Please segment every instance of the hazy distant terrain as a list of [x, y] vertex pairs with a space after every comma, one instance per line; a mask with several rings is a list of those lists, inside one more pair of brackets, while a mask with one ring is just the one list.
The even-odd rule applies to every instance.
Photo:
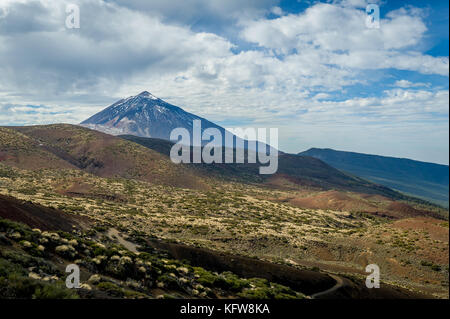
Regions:
[[336, 168], [389, 187], [411, 195], [416, 196], [446, 207], [449, 207], [449, 166], [406, 159], [381, 156], [325, 149], [312, 148], [304, 152], [299, 153], [299, 155], [310, 156], [317, 158]]

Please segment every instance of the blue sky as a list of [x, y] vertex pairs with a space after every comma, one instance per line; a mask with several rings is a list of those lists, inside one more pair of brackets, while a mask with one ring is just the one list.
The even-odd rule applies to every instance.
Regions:
[[[165, 100], [226, 127], [278, 127], [280, 136], [279, 145], [281, 150], [297, 153], [313, 146], [407, 158], [449, 164], [448, 92], [449, 40], [448, 1], [331, 0], [327, 1], [243, 0], [152, 0], [78, 0], [70, 1], [24, 0], [5, 0], [0, 3], [0, 125], [25, 125], [63, 122], [78, 123], [119, 99], [146, 90]], [[370, 29], [365, 25], [367, 3], [378, 3], [381, 17], [379, 29]], [[67, 29], [65, 8], [71, 2], [80, 7], [80, 29]]]

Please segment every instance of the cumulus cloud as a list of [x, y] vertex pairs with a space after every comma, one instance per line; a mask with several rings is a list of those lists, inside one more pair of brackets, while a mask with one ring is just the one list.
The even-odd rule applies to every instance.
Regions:
[[[262, 126], [278, 126], [285, 139], [279, 143], [287, 151], [298, 151], [301, 145], [321, 146], [319, 138], [327, 140], [326, 134], [336, 136], [358, 132], [367, 137], [370, 127], [384, 132], [385, 143], [396, 129], [400, 136], [408, 136], [404, 123], [408, 123], [425, 133], [427, 122], [437, 117], [448, 117], [448, 91], [404, 77], [391, 79], [384, 92], [361, 96], [352, 89], [356, 86], [369, 89], [374, 84], [381, 86], [385, 78], [374, 72], [386, 70], [406, 71], [433, 76], [448, 77], [449, 57], [427, 55], [420, 48], [428, 33], [425, 11], [409, 7], [385, 13], [380, 29], [368, 29], [365, 24], [365, 0], [347, 0], [316, 3], [296, 15], [282, 10], [277, 0], [217, 0], [153, 1], [123, 0], [2, 0], [0, 7], [0, 124], [24, 124], [62, 122], [78, 123], [118, 99], [147, 90], [168, 101], [214, 121]], [[81, 28], [69, 30], [65, 26], [65, 7], [68, 2], [79, 4], [81, 13]], [[440, 122], [437, 126], [442, 133], [449, 123]], [[434, 138], [430, 145], [438, 143]]]
[[234, 27], [235, 23], [243, 19], [254, 19], [259, 18], [270, 12], [275, 5], [278, 4], [279, 0], [224, 0], [153, 0], [149, 1], [135, 0], [104, 0], [133, 10], [137, 10], [150, 16], [157, 17], [165, 23], [187, 26], [198, 31], [202, 31], [213, 32], [222, 35], [233, 35], [237, 32]]
[[[1, 91], [16, 95], [25, 94], [36, 97], [35, 103], [56, 95], [72, 99], [88, 95], [115, 96], [140, 78], [145, 84], [165, 80], [162, 86], [173, 85], [173, 81], [194, 88], [218, 90], [219, 85], [223, 92], [245, 87], [250, 95], [252, 90], [263, 89], [288, 95], [304, 91], [327, 92], [341, 90], [346, 86], [367, 82], [361, 72], [385, 68], [416, 71], [428, 74], [448, 75], [448, 57], [433, 57], [412, 50], [422, 39], [427, 29], [418, 11], [401, 9], [387, 14], [380, 29], [365, 28], [365, 12], [359, 9], [365, 1], [342, 1], [332, 4], [317, 3], [300, 14], [284, 14], [274, 1], [249, 1], [242, 5], [240, 1], [209, 1], [193, 0], [170, 3], [163, 1], [108, 1], [78, 0], [81, 11], [81, 29], [68, 30], [64, 26], [66, 1], [31, 0], [27, 1], [2, 1], [0, 25], [0, 51], [2, 79], [0, 85]], [[259, 49], [241, 50], [228, 39], [211, 32], [193, 31], [188, 23], [179, 16], [220, 16], [220, 19], [236, 19], [236, 31], [240, 28], [243, 39], [258, 45]], [[261, 18], [262, 13], [271, 11], [283, 16], [275, 19]], [[170, 89], [159, 91], [165, 96]], [[154, 91], [154, 86], [145, 88]]]
[[0, 103], [0, 123], [7, 123], [7, 125], [29, 125], [58, 123], [77, 120], [76, 112], [66, 107], [41, 105], [28, 105], [16, 104]]
[[[185, 69], [196, 61], [211, 57], [221, 57], [228, 54], [232, 44], [215, 34], [203, 33], [195, 33], [186, 28], [164, 24], [157, 18], [153, 18], [139, 12], [98, 1], [81, 1], [82, 25], [80, 29], [68, 30], [64, 28], [65, 15], [63, 2], [47, 2], [32, 1], [26, 4], [12, 3], [4, 10], [8, 13], [2, 20], [14, 33], [14, 39], [6, 27], [2, 32], [6, 32], [4, 46], [0, 47], [1, 70], [4, 76], [3, 82], [27, 91], [40, 90], [44, 87], [48, 94], [66, 91], [72, 93], [89, 90], [93, 91], [105, 89], [104, 84], [113, 86], [112, 90], [134, 74], [142, 72], [151, 72], [156, 75], [162, 73]], [[44, 28], [31, 20], [31, 27], [20, 31], [24, 23], [15, 17], [15, 12], [24, 10], [26, 15], [36, 12], [41, 22], [49, 18], [50, 24]], [[59, 27], [55, 27], [54, 15], [59, 14]], [[43, 80], [47, 85], [41, 85]]]
[[298, 14], [291, 14], [275, 19], [262, 19], [246, 21], [241, 34], [242, 38], [279, 54], [288, 55], [312, 53], [319, 57], [315, 62], [319, 64], [334, 64], [338, 66], [361, 69], [381, 69], [394, 68], [402, 70], [410, 70], [428, 74], [448, 75], [449, 62], [448, 57], [433, 57], [413, 50], [423, 38], [427, 28], [422, 19], [421, 11], [409, 9], [402, 9], [390, 12], [380, 21], [381, 27], [377, 29], [367, 28], [365, 24], [366, 15], [365, 11], [344, 5], [336, 5], [319, 3]]
[[392, 85], [394, 86], [402, 88], [406, 88], [421, 87], [430, 87], [431, 85], [430, 83], [416, 82], [415, 83], [404, 79], [400, 80], [398, 80]]

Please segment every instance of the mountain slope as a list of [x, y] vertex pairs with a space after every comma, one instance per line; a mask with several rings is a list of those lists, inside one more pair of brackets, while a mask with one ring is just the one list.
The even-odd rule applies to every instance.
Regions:
[[[251, 298], [252, 294], [246, 287], [257, 287], [267, 293], [266, 298], [287, 298], [305, 298], [304, 294], [276, 283], [284, 280], [283, 276], [277, 276], [270, 273], [271, 282], [258, 278], [246, 279], [230, 272], [215, 272], [199, 267], [195, 267], [171, 256], [166, 251], [154, 249], [142, 241], [138, 245], [123, 238], [120, 232], [113, 227], [104, 232], [105, 226], [95, 227], [94, 221], [90, 220], [81, 227], [77, 224], [77, 217], [63, 212], [30, 203], [23, 204], [20, 200], [0, 195], [0, 299], [76, 299], [80, 298], [93, 299], [127, 299], [174, 298]], [[302, 285], [314, 292], [324, 290], [334, 283], [331, 277], [325, 274], [273, 264], [265, 263], [272, 272], [283, 270], [296, 279], [290, 281], [298, 286], [298, 279], [302, 279]], [[67, 277], [66, 266], [74, 263], [78, 265], [82, 275], [79, 289], [68, 289], [64, 283]], [[248, 263], [255, 260], [240, 258]], [[201, 283], [210, 287], [205, 290]], [[226, 279], [232, 284], [224, 285]]]
[[313, 148], [298, 154], [304, 156], [311, 156], [319, 159], [338, 169], [345, 171], [408, 194], [425, 199], [438, 204], [448, 207], [449, 201], [449, 166], [406, 159], [339, 151], [328, 149], [321, 149]]
[[0, 161], [8, 165], [24, 169], [36, 169], [41, 168], [56, 169], [63, 168], [78, 169], [102, 177], [118, 177], [142, 180], [157, 184], [180, 187], [193, 188], [207, 188], [206, 184], [202, 177], [196, 176], [185, 170], [157, 152], [117, 137], [78, 126], [66, 124], [19, 127], [0, 128], [0, 132], [6, 132], [3, 137], [4, 142], [0, 145], [1, 155]]
[[224, 178], [241, 182], [264, 183], [277, 187], [288, 185], [295, 188], [304, 186], [325, 189], [336, 189], [379, 194], [391, 197], [398, 195], [390, 190], [343, 173], [317, 159], [282, 153], [279, 157], [278, 173], [273, 176], [259, 175], [260, 164], [195, 164], [178, 165], [173, 163], [168, 156], [173, 143], [163, 140], [131, 136], [117, 137], [79, 126], [64, 124], [49, 125], [5, 128], [1, 132], [6, 132], [2, 144], [2, 160], [4, 164], [24, 169], [37, 169], [41, 168], [54, 169], [78, 169], [102, 177], [118, 177], [148, 181], [155, 184], [191, 188], [207, 188], [207, 180], [213, 178], [218, 181]]
[[[259, 163], [253, 164], [182, 164], [204, 174], [225, 178], [229, 178], [241, 181], [263, 183], [278, 187], [294, 187], [305, 186], [328, 190], [333, 189], [371, 194], [379, 194], [394, 199], [405, 199], [405, 196], [384, 186], [372, 183], [354, 176], [346, 174], [315, 158], [307, 156], [300, 156], [292, 154], [280, 153], [278, 159], [278, 170], [276, 174], [267, 176], [259, 174]], [[120, 137], [134, 142], [165, 155], [169, 156], [173, 142], [158, 139], [139, 137], [131, 135], [121, 135]]]
[[0, 195], [0, 218], [3, 218], [26, 224], [31, 227], [35, 228], [39, 228], [42, 230], [54, 230], [71, 231], [75, 228], [79, 228], [86, 227], [91, 221], [87, 217], [83, 217], [70, 214], [51, 208], [25, 201], [16, 199], [15, 197]]
[[0, 162], [12, 166], [29, 169], [38, 169], [51, 167], [57, 169], [72, 169], [77, 168], [72, 164], [62, 159], [46, 149], [44, 145], [37, 139], [32, 138], [11, 128], [0, 127]]
[[[173, 143], [164, 140], [129, 136], [117, 137], [78, 126], [63, 124], [38, 126], [2, 128], [3, 136], [1, 150], [0, 164], [28, 170], [45, 169], [65, 169], [80, 170], [100, 177], [133, 179], [145, 181], [157, 185], [206, 190], [228, 181], [261, 186], [279, 190], [291, 190], [298, 193], [295, 198], [300, 198], [311, 192], [333, 190], [358, 194], [358, 198], [366, 194], [380, 195], [389, 200], [408, 200], [412, 199], [388, 188], [342, 172], [316, 158], [283, 153], [279, 155], [278, 172], [273, 175], [259, 175], [260, 164], [184, 164], [178, 165], [171, 162], [168, 154]], [[66, 192], [85, 193], [90, 191], [83, 188], [83, 184], [81, 180], [74, 190], [67, 189]], [[320, 201], [323, 207], [340, 208], [332, 203], [326, 203], [325, 207]], [[296, 205], [303, 202], [293, 198]]]

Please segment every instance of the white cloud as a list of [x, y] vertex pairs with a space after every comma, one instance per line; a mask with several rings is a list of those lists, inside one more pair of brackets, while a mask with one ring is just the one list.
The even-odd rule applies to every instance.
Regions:
[[264, 19], [245, 21], [241, 36], [247, 41], [256, 43], [261, 47], [272, 50], [280, 54], [290, 55], [294, 52], [301, 54], [312, 52], [320, 58], [314, 61], [318, 64], [328, 64], [333, 63], [339, 66], [344, 67], [363, 69], [380, 69], [391, 68], [416, 71], [427, 74], [448, 75], [449, 62], [447, 57], [432, 57], [413, 50], [422, 40], [427, 29], [419, 10], [401, 10], [390, 12], [381, 21], [381, 27], [377, 29], [370, 29], [365, 26], [366, 11], [345, 6], [326, 4], [316, 4], [300, 14], [292, 14], [275, 19]]
[[[197, 61], [224, 57], [231, 54], [232, 43], [223, 38], [211, 33], [196, 33], [184, 27], [164, 24], [157, 18], [100, 1], [84, 1], [80, 2], [81, 18], [81, 29], [69, 30], [64, 28], [65, 14], [65, 2], [33, 1], [23, 4], [13, 2], [5, 9], [8, 14], [0, 21], [9, 27], [0, 31], [0, 54], [2, 79], [0, 84], [4, 90], [15, 92], [22, 91], [40, 97], [59, 95], [69, 97], [75, 94], [100, 93], [113, 95], [116, 89], [136, 74], [150, 74], [155, 77], [161, 74], [185, 70]], [[31, 16], [37, 11], [39, 19], [30, 20], [32, 32], [28, 29], [23, 29], [23, 19], [14, 13], [25, 9], [26, 14]], [[49, 20], [48, 24], [41, 27], [40, 22]]]
[[[161, 1], [141, 2], [79, 0], [82, 18], [80, 30], [66, 30], [64, 26], [66, 1], [33, 0], [26, 2], [10, 1], [3, 5], [7, 14], [0, 22], [7, 26], [0, 34], [0, 52], [2, 79], [0, 89], [18, 96], [20, 90], [36, 100], [9, 101], [17, 103], [41, 103], [54, 102], [54, 97], [59, 96], [61, 100], [90, 95], [120, 97], [118, 92], [130, 95], [146, 84], [145, 90], [156, 91], [160, 84], [163, 95], [172, 90], [164, 87], [172, 86], [175, 79], [190, 91], [198, 90], [210, 95], [211, 91], [228, 92], [242, 88], [250, 95], [262, 88], [277, 97], [281, 94], [294, 96], [300, 92], [330, 93], [356, 83], [368, 83], [364, 71], [385, 68], [416, 71], [424, 73], [448, 75], [448, 57], [434, 57], [411, 51], [411, 47], [419, 43], [427, 30], [419, 12], [399, 10], [387, 14], [387, 19], [383, 20], [381, 29], [366, 29], [365, 24], [365, 12], [356, 8], [364, 4], [360, 1], [346, 1], [335, 4], [316, 4], [300, 14], [290, 14], [274, 19], [253, 19], [257, 14], [241, 14], [239, 20], [243, 27], [242, 36], [248, 41], [256, 43], [265, 50], [250, 50], [233, 53], [234, 44], [225, 38], [212, 33], [194, 32], [187, 26], [177, 23], [172, 24], [165, 21], [176, 19], [189, 5], [205, 14], [209, 10], [230, 17], [240, 12], [259, 12], [276, 8], [273, 1], [250, 1], [239, 11], [239, 1], [228, 2], [191, 0], [178, 7]], [[24, 29], [24, 18], [28, 18], [32, 27]], [[25, 9], [23, 18], [14, 13]], [[144, 9], [139, 13], [134, 8]], [[137, 83], [134, 87], [128, 83]]]
[[280, 7], [276, 6], [274, 8], [273, 6], [270, 10], [271, 13], [278, 16], [282, 16], [284, 13], [282, 9]]
[[338, 1], [333, 1], [334, 4], [340, 5], [344, 7], [363, 8], [365, 9], [368, 4], [379, 4], [380, 1], [374, 0], [369, 1], [367, 0], [336, 0]]
[[432, 85], [429, 83], [418, 82], [414, 83], [413, 82], [403, 79], [402, 80], [398, 80], [392, 85], [394, 86], [402, 88], [406, 88], [421, 87], [429, 87]]
[[244, 1], [240, 0], [174, 0], [153, 0], [149, 1], [145, 0], [105, 0], [117, 4], [123, 7], [138, 10], [147, 14], [158, 17], [164, 22], [180, 24], [189, 26], [198, 25], [202, 28], [208, 27], [220, 30], [240, 19], [252, 19], [260, 17], [269, 12], [271, 8], [279, 2], [279, 0], [248, 0]]
[[[448, 138], [448, 91], [408, 79], [400, 79], [379, 97], [346, 96], [345, 90], [357, 83], [370, 92], [370, 85], [385, 79], [371, 79], [373, 70], [393, 69], [448, 76], [448, 57], [433, 57], [420, 51], [421, 44], [428, 35], [422, 10], [402, 9], [387, 14], [379, 29], [367, 29], [365, 25], [365, 1], [354, 0], [340, 1], [330, 4], [317, 3], [300, 14], [289, 14], [276, 7], [278, 1], [200, 1], [127, 1], [77, 0], [81, 7], [81, 29], [65, 30], [65, 1], [36, 0], [28, 1], [9, 0], [0, 4], [0, 124], [21, 123], [79, 122], [118, 99], [147, 90], [167, 101], [215, 121], [231, 120], [261, 127], [280, 127], [282, 150], [299, 151], [304, 146], [323, 146], [340, 145], [342, 149], [350, 149], [353, 137], [363, 149], [363, 136], [370, 147], [380, 150], [398, 137], [400, 143], [408, 144], [411, 136], [429, 146], [442, 149], [442, 141]], [[228, 37], [213, 30], [216, 25], [240, 34], [244, 40], [257, 45], [239, 47]], [[263, 16], [270, 12], [280, 17], [271, 20]], [[443, 137], [440, 141], [429, 127], [439, 131]], [[342, 101], [334, 100], [337, 95], [344, 96]], [[201, 28], [191, 27], [200, 23]]]

